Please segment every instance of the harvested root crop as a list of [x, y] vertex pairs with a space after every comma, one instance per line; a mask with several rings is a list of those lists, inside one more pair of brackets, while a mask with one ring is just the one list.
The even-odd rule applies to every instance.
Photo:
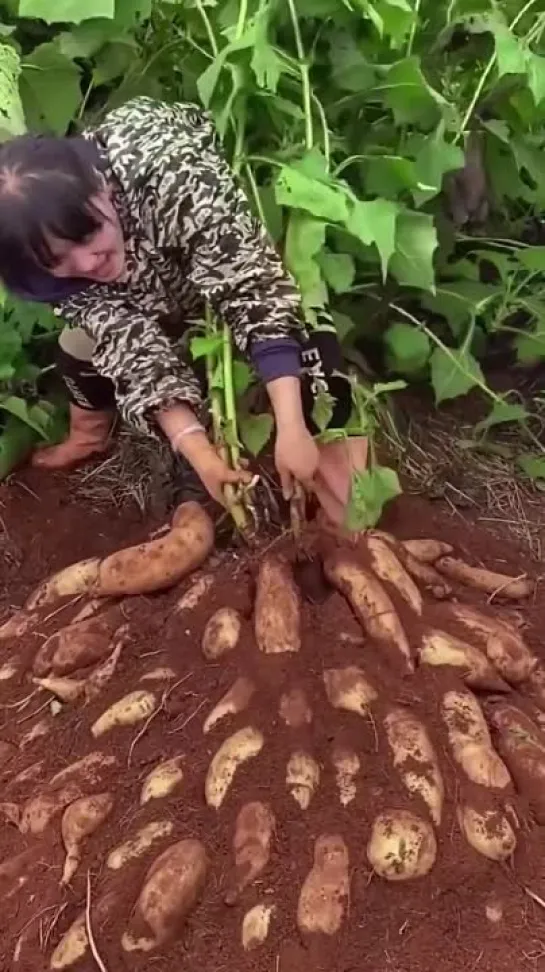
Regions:
[[234, 608], [224, 607], [216, 611], [209, 620], [205, 628], [202, 641], [202, 651], [205, 658], [210, 661], [216, 660], [226, 655], [235, 649], [238, 644], [242, 627], [240, 615]]
[[33, 683], [57, 698], [64, 703], [71, 704], [75, 702], [84, 695], [86, 683], [84, 679], [78, 679], [56, 676], [44, 678], [34, 678]]
[[429, 873], [435, 862], [437, 851], [437, 843], [432, 825], [408, 810], [390, 810], [382, 813], [375, 819], [367, 849], [367, 857], [372, 868], [380, 876], [391, 881], [410, 880], [424, 876]]
[[501, 754], [513, 776], [517, 788], [529, 802], [538, 823], [545, 824], [545, 733], [522, 710], [506, 702], [491, 706], [491, 716], [495, 741]]
[[102, 661], [111, 654], [111, 637], [120, 624], [120, 615], [116, 610], [64, 627], [47, 639], [36, 656], [33, 668], [36, 675], [41, 678], [50, 675], [66, 676]]
[[444, 798], [444, 785], [436, 752], [425, 727], [418, 717], [407, 708], [397, 707], [389, 712], [384, 721], [388, 740], [393, 756], [394, 765], [399, 771], [404, 784], [410, 793], [419, 795], [427, 805], [434, 823], [437, 827], [441, 822]]
[[88, 677], [85, 684], [85, 696], [86, 702], [90, 702], [101, 694], [104, 689], [114, 676], [121, 653], [125, 645], [129, 635], [129, 630], [128, 625], [122, 625], [116, 632], [111, 645], [113, 648], [108, 658], [100, 665], [95, 668]]
[[240, 676], [209, 714], [204, 723], [203, 732], [206, 734], [213, 728], [223, 719], [230, 715], [236, 715], [242, 712], [247, 708], [254, 693], [255, 687], [252, 681], [244, 676]]
[[332, 753], [332, 762], [336, 772], [336, 781], [339, 792], [340, 801], [343, 806], [347, 806], [355, 799], [357, 791], [356, 779], [361, 767], [361, 763], [358, 756], [354, 751], [343, 746], [335, 746]]
[[20, 830], [23, 834], [42, 835], [54, 820], [68, 805], [82, 797], [81, 786], [75, 782], [70, 782], [61, 788], [53, 792], [42, 793], [32, 798], [25, 804], [21, 818]]
[[323, 835], [316, 840], [313, 866], [304, 882], [299, 899], [297, 913], [297, 924], [302, 934], [320, 933], [328, 935], [335, 935], [340, 929], [349, 897], [350, 884], [349, 856], [347, 846], [340, 835]]
[[472, 588], [483, 591], [489, 594], [517, 600], [524, 599], [532, 593], [534, 583], [527, 578], [518, 578], [482, 568], [471, 566], [462, 560], [447, 556], [436, 561], [435, 565], [437, 569], [451, 579]]
[[331, 669], [324, 671], [323, 676], [327, 696], [331, 705], [337, 709], [353, 712], [364, 716], [368, 715], [369, 706], [377, 697], [377, 693], [362, 670], [356, 666], [348, 666], [342, 669]]
[[483, 646], [489, 659], [503, 678], [508, 682], [515, 685], [527, 680], [537, 665], [537, 660], [525, 643], [519, 631], [506, 621], [493, 618], [475, 608], [460, 604], [448, 605], [448, 610], [452, 617], [474, 635]]
[[305, 725], [309, 725], [312, 721], [312, 710], [305, 694], [303, 690], [299, 688], [293, 688], [282, 695], [280, 700], [279, 713], [281, 718], [288, 727], [296, 729]]
[[112, 554], [100, 563], [94, 591], [102, 596], [121, 596], [154, 592], [172, 587], [202, 564], [208, 556], [214, 544], [214, 528], [211, 518], [197, 502], [188, 502], [181, 505], [174, 514], [170, 532], [154, 540]]
[[66, 854], [61, 883], [65, 884], [69, 883], [76, 872], [81, 860], [84, 841], [96, 831], [106, 819], [112, 810], [114, 805], [113, 797], [109, 792], [97, 795], [82, 797], [67, 807], [63, 815], [61, 828]]
[[260, 802], [253, 802], [243, 805], [237, 817], [233, 846], [235, 861], [233, 873], [229, 876], [225, 900], [228, 905], [235, 904], [246, 887], [253, 883], [264, 872], [269, 860], [271, 843], [275, 825], [274, 815], [268, 805]]
[[320, 781], [320, 767], [311, 755], [303, 751], [297, 751], [292, 754], [288, 762], [286, 776], [286, 786], [289, 791], [302, 810], [307, 810]]
[[115, 871], [120, 870], [128, 863], [142, 856], [150, 850], [155, 843], [171, 835], [174, 828], [172, 821], [167, 820], [152, 822], [144, 826], [132, 837], [110, 852], [107, 861], [107, 867]]
[[[186, 839], [168, 848], [154, 863], [148, 872], [145, 882], [137, 902], [131, 926], [122, 939], [122, 946], [125, 951], [147, 953], [179, 936], [185, 920], [198, 902], [204, 888], [208, 869], [208, 858], [204, 847], [198, 840]], [[149, 928], [149, 934], [141, 934], [141, 928]]]
[[14, 640], [22, 637], [33, 629], [38, 622], [39, 618], [39, 613], [26, 610], [20, 610], [0, 625], [0, 643], [5, 641]]
[[258, 648], [265, 654], [276, 654], [299, 651], [301, 646], [300, 623], [300, 601], [291, 568], [285, 561], [270, 555], [264, 558], [259, 569], [255, 606], [255, 632]]
[[212, 589], [214, 582], [214, 577], [210, 573], [197, 578], [178, 600], [174, 609], [174, 613], [178, 614], [193, 610], [208, 592]]
[[423, 608], [422, 596], [418, 588], [402, 564], [389, 544], [378, 536], [372, 534], [367, 537], [366, 545], [371, 557], [373, 570], [379, 579], [391, 585], [414, 612], [420, 616]]
[[140, 804], [143, 805], [154, 799], [159, 799], [164, 798], [172, 793], [175, 788], [183, 781], [184, 774], [183, 769], [183, 756], [177, 756], [160, 763], [154, 767], [147, 776], [142, 787], [140, 799]]
[[142, 690], [137, 690], [129, 694], [108, 708], [95, 722], [90, 729], [95, 739], [117, 727], [124, 727], [134, 725], [149, 717], [156, 708], [156, 698], [152, 693]]
[[232, 735], [223, 743], [211, 761], [205, 781], [205, 797], [208, 805], [217, 809], [223, 803], [236, 772], [244, 763], [258, 755], [264, 744], [264, 738], [260, 731], [252, 727], [245, 727]]
[[515, 832], [505, 813], [493, 807], [486, 809], [478, 809], [468, 804], [461, 804], [457, 810], [458, 821], [462, 833], [469, 844], [475, 851], [493, 861], [503, 861], [511, 857], [515, 850], [517, 841]]
[[177, 674], [173, 668], [169, 666], [159, 666], [143, 674], [140, 679], [141, 682], [166, 682], [174, 680], [177, 676]]
[[412, 672], [414, 667], [407, 638], [391, 599], [377, 578], [350, 559], [343, 556], [327, 558], [324, 564], [325, 573], [331, 583], [347, 597], [356, 615], [371, 638], [389, 645], [395, 648], [405, 671]]
[[442, 699], [442, 715], [448, 730], [448, 736], [454, 758], [471, 781], [486, 787], [502, 789], [510, 785], [511, 779], [507, 768], [493, 747], [487, 724], [480, 706], [472, 692], [461, 690], [447, 692]]
[[86, 917], [84, 911], [76, 919], [62, 938], [52, 954], [50, 964], [50, 969], [55, 970], [62, 970], [70, 968], [82, 959], [87, 954], [89, 943], [86, 928]]
[[274, 914], [275, 909], [274, 905], [260, 903], [249, 910], [243, 918], [241, 939], [244, 951], [249, 951], [257, 947], [265, 942], [269, 932], [271, 919]]
[[402, 541], [402, 545], [407, 553], [422, 563], [431, 564], [435, 563], [440, 557], [447, 556], [452, 553], [453, 547], [448, 543], [433, 539], [415, 539]]
[[402, 559], [405, 568], [407, 572], [414, 580], [418, 582], [438, 600], [446, 600], [452, 593], [452, 587], [441, 574], [437, 571], [433, 565], [419, 560], [405, 550]]
[[509, 687], [500, 676], [485, 654], [474, 646], [446, 632], [439, 630], [430, 630], [423, 635], [419, 654], [421, 663], [432, 666], [456, 668], [467, 685], [473, 688], [489, 691], [507, 691]]
[[20, 670], [20, 666], [17, 660], [12, 660], [0, 665], [0, 682], [10, 681]]
[[25, 605], [25, 611], [34, 611], [52, 603], [64, 597], [73, 597], [90, 593], [97, 582], [100, 562], [99, 558], [90, 558], [69, 566], [56, 573], [39, 586], [28, 599]]
[[87, 785], [97, 786], [102, 781], [103, 771], [108, 770], [118, 762], [113, 754], [95, 750], [56, 773], [49, 782], [48, 786], [50, 790], [56, 789], [68, 783], [77, 783], [82, 786]]

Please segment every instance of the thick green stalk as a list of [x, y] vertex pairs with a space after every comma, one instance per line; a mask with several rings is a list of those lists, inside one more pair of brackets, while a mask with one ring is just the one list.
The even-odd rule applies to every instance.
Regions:
[[307, 150], [311, 150], [314, 143], [312, 108], [312, 95], [310, 81], [310, 73], [303, 44], [296, 7], [294, 0], [288, 0], [288, 5], [293, 28], [303, 92], [303, 104], [305, 119], [305, 142]]

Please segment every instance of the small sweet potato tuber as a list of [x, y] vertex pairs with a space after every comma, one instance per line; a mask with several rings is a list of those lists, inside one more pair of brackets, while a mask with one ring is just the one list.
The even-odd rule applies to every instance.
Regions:
[[507, 702], [491, 705], [490, 717], [494, 732], [495, 742], [513, 777], [517, 788], [529, 802], [538, 823], [545, 824], [545, 734], [526, 713], [514, 706]]
[[61, 828], [63, 841], [66, 852], [66, 856], [61, 883], [66, 884], [70, 882], [78, 867], [81, 859], [83, 842], [96, 831], [107, 818], [114, 806], [113, 796], [109, 793], [98, 794], [98, 795], [82, 797], [68, 806], [63, 815]]
[[421, 663], [427, 665], [453, 667], [459, 670], [461, 676], [466, 684], [472, 688], [490, 691], [508, 691], [509, 687], [503, 680], [486, 656], [479, 649], [467, 642], [463, 641], [444, 631], [433, 629], [424, 633], [419, 653]]
[[265, 942], [269, 932], [270, 922], [275, 910], [275, 906], [271, 904], [265, 904], [261, 903], [256, 905], [247, 912], [243, 918], [241, 939], [244, 951], [249, 951], [257, 947]]
[[244, 889], [254, 882], [264, 871], [269, 861], [270, 847], [275, 825], [274, 816], [269, 806], [260, 802], [252, 802], [244, 805], [237, 816], [233, 846], [235, 858], [235, 867], [229, 878], [225, 898], [227, 904], [232, 905], [237, 902]]
[[402, 546], [410, 555], [423, 563], [432, 564], [442, 556], [447, 556], [452, 553], [453, 547], [448, 543], [433, 539], [414, 539], [402, 541]]
[[410, 880], [427, 875], [435, 863], [437, 851], [436, 838], [431, 824], [411, 812], [404, 810], [389, 810], [382, 813], [375, 819], [367, 849], [367, 857], [372, 868], [380, 876], [391, 881]]
[[438, 559], [435, 564], [437, 569], [451, 579], [465, 585], [485, 592], [489, 594], [517, 600], [526, 598], [531, 594], [534, 586], [533, 582], [527, 578], [516, 578], [508, 575], [469, 565], [462, 560], [447, 556]]
[[517, 841], [514, 829], [504, 813], [496, 808], [476, 809], [469, 804], [465, 803], [458, 806], [457, 815], [461, 831], [469, 844], [480, 854], [494, 861], [503, 861], [511, 857], [515, 850]]
[[91, 592], [97, 580], [100, 562], [98, 558], [90, 558], [69, 566], [56, 573], [38, 587], [28, 599], [25, 604], [25, 611], [34, 611], [64, 597], [73, 597]]
[[121, 614], [115, 610], [64, 627], [47, 639], [35, 658], [33, 668], [35, 674], [41, 678], [50, 674], [63, 676], [70, 675], [80, 669], [84, 669], [101, 661], [111, 654], [111, 637], [120, 624]]
[[347, 666], [346, 668], [324, 670], [323, 677], [327, 696], [330, 703], [334, 708], [353, 712], [364, 716], [368, 714], [368, 707], [377, 697], [377, 693], [368, 680], [364, 672], [358, 666]]
[[308, 701], [306, 695], [302, 689], [296, 687], [289, 690], [282, 695], [280, 700], [279, 711], [280, 716], [286, 725], [291, 728], [300, 728], [305, 725], [309, 725], [312, 721], [312, 710]]
[[503, 678], [514, 685], [526, 681], [537, 665], [537, 659], [531, 652], [517, 629], [506, 621], [491, 617], [478, 609], [462, 604], [450, 604], [445, 608], [456, 621], [470, 631], [483, 646], [489, 659]]
[[304, 751], [298, 750], [293, 753], [288, 762], [286, 776], [286, 784], [289, 791], [302, 810], [307, 810], [320, 780], [320, 768], [312, 756]]
[[387, 714], [384, 720], [388, 741], [393, 754], [394, 765], [399, 771], [408, 791], [421, 797], [427, 805], [434, 823], [438, 826], [441, 822], [444, 797], [444, 785], [436, 752], [425, 727], [415, 714], [405, 707], [396, 707]]
[[423, 607], [422, 596], [416, 585], [403, 566], [390, 545], [378, 536], [371, 534], [367, 537], [366, 543], [371, 559], [373, 571], [381, 581], [388, 583], [394, 588], [413, 611], [416, 615], [421, 615]]
[[91, 728], [92, 735], [96, 738], [108, 732], [117, 727], [123, 727], [133, 725], [149, 717], [154, 711], [156, 704], [155, 696], [147, 691], [137, 690], [127, 695], [111, 706], [97, 719]]
[[253, 682], [245, 676], [240, 676], [209, 714], [204, 723], [203, 731], [206, 735], [219, 721], [230, 715], [234, 715], [238, 714], [246, 709], [254, 693], [255, 689]]
[[300, 932], [304, 934], [320, 933], [328, 935], [335, 935], [340, 929], [349, 897], [350, 884], [349, 856], [347, 847], [342, 837], [338, 835], [323, 835], [316, 840], [313, 866], [305, 880], [299, 898], [297, 913], [297, 922]]
[[156, 842], [170, 836], [174, 828], [173, 822], [169, 820], [154, 821], [144, 826], [132, 837], [110, 852], [107, 859], [107, 868], [116, 871], [121, 869], [131, 861], [137, 859], [147, 853]]
[[142, 787], [140, 799], [140, 804], [143, 805], [153, 799], [159, 799], [168, 796], [183, 780], [183, 756], [177, 756], [160, 763], [154, 767], [147, 776]]
[[354, 751], [343, 746], [338, 745], [334, 747], [332, 754], [332, 762], [336, 772], [336, 779], [341, 805], [346, 806], [354, 800], [356, 795], [357, 789], [355, 780], [360, 770], [361, 764], [359, 757]]
[[288, 652], [298, 652], [301, 646], [300, 625], [300, 601], [291, 569], [287, 562], [270, 555], [264, 557], [259, 570], [255, 606], [255, 634], [259, 650], [266, 654], [276, 654]]
[[202, 638], [202, 651], [205, 658], [210, 661], [216, 660], [233, 651], [237, 646], [241, 632], [241, 618], [237, 611], [229, 607], [224, 607], [217, 610], [208, 621]]
[[487, 724], [480, 706], [473, 694], [466, 690], [447, 692], [443, 698], [441, 708], [454, 758], [471, 781], [486, 787], [502, 789], [508, 786], [511, 780], [508, 770], [493, 747]]
[[264, 738], [260, 731], [252, 727], [245, 727], [232, 735], [222, 744], [210, 763], [205, 783], [205, 797], [208, 805], [217, 809], [223, 802], [237, 770], [244, 762], [258, 755], [264, 744]]

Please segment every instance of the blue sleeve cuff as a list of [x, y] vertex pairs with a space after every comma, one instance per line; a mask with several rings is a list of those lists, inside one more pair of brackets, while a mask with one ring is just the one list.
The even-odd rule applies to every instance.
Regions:
[[299, 377], [301, 370], [301, 349], [297, 341], [291, 338], [283, 338], [267, 341], [258, 341], [252, 346], [251, 357], [253, 365], [259, 377], [264, 384], [282, 377]]

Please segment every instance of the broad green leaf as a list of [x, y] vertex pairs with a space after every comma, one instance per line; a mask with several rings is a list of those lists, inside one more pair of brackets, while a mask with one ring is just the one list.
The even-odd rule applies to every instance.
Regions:
[[47, 43], [36, 48], [23, 62], [20, 85], [21, 95], [29, 127], [39, 131], [52, 132], [59, 135], [65, 134], [69, 124], [75, 115], [81, 102], [80, 71], [74, 63], [63, 55], [54, 43]]
[[93, 72], [93, 82], [96, 86], [109, 84], [126, 73], [134, 59], [134, 49], [132, 43], [126, 43], [124, 40], [119, 42], [108, 43], [97, 55]]
[[234, 360], [232, 370], [233, 384], [236, 395], [239, 397], [245, 393], [252, 383], [253, 379], [253, 372], [250, 366], [244, 362], [239, 360]]
[[215, 355], [221, 350], [223, 341], [221, 334], [213, 334], [211, 335], [193, 337], [190, 343], [190, 349], [193, 361], [209, 355]]
[[9, 416], [0, 434], [0, 481], [6, 478], [29, 454], [35, 445], [39, 437], [36, 433], [28, 424], [13, 416]]
[[48, 436], [48, 428], [51, 418], [50, 414], [38, 405], [32, 406], [27, 403], [23, 398], [16, 396], [8, 396], [4, 398], [0, 398], [0, 409], [14, 416], [31, 428], [40, 436], [46, 440]]
[[348, 215], [348, 208], [345, 194], [339, 189], [307, 176], [293, 167], [283, 166], [277, 178], [275, 190], [277, 203], [292, 208], [301, 209], [319, 218], [334, 222], [346, 222]]
[[533, 246], [526, 248], [522, 248], [518, 250], [514, 254], [520, 263], [526, 268], [532, 271], [545, 272], [545, 246]]
[[431, 188], [423, 189], [418, 187], [412, 190], [413, 197], [418, 207], [439, 193], [442, 189], [445, 174], [463, 168], [465, 160], [463, 151], [457, 146], [446, 141], [442, 135], [438, 133], [434, 136], [426, 138], [416, 156], [415, 161], [416, 172], [419, 183]]
[[254, 22], [254, 34], [251, 60], [250, 64], [259, 87], [276, 93], [281, 74], [286, 70], [284, 62], [269, 41], [268, 37], [270, 10], [271, 4], [262, 1]]
[[307, 312], [314, 308], [326, 305], [327, 301], [327, 290], [323, 280], [320, 268], [316, 258], [322, 249], [325, 242], [326, 224], [303, 213], [297, 211], [290, 214], [286, 236], [284, 254], [284, 259], [288, 269], [297, 282], [301, 294], [303, 306]]
[[25, 133], [26, 128], [22, 104], [19, 92], [19, 81], [21, 70], [21, 64], [19, 56], [13, 48], [5, 44], [0, 44], [0, 141]]
[[375, 87], [374, 91], [380, 94], [385, 104], [392, 110], [397, 125], [417, 124], [419, 123], [428, 124], [439, 114], [439, 105], [443, 103], [443, 99], [431, 87], [426, 80], [422, 71], [419, 58], [415, 57], [409, 57], [392, 65], [383, 81]]
[[115, 13], [115, 0], [19, 0], [19, 17], [40, 19], [48, 23], [74, 23], [78, 24], [85, 20], [98, 17], [113, 18]]
[[534, 364], [541, 360], [545, 359], [545, 317], [535, 320], [534, 329], [526, 332], [520, 332], [520, 336], [516, 337], [513, 342], [516, 352], [518, 361], [523, 364]]
[[376, 70], [350, 34], [339, 31], [331, 34], [329, 56], [332, 70], [331, 77], [334, 86], [341, 91], [348, 91], [362, 94], [374, 85], [376, 78]]
[[353, 257], [345, 253], [334, 253], [326, 251], [319, 259], [319, 263], [327, 283], [335, 293], [346, 293], [351, 287], [354, 281], [356, 271], [355, 264]]
[[498, 73], [500, 77], [507, 74], [526, 74], [526, 55], [523, 47], [519, 40], [507, 26], [498, 23], [494, 27], [493, 31], [494, 35]]
[[343, 343], [347, 340], [350, 335], [355, 331], [356, 325], [353, 319], [346, 314], [333, 310], [332, 315], [333, 320], [339, 341]]
[[527, 67], [528, 85], [531, 91], [536, 105], [540, 105], [545, 97], [545, 58], [532, 53], [528, 53], [527, 58]]
[[426, 333], [405, 322], [398, 321], [393, 323], [385, 333], [384, 340], [387, 351], [388, 366], [394, 371], [406, 374], [411, 374], [419, 372], [427, 362], [430, 356], [430, 341]]
[[331, 421], [333, 415], [335, 403], [335, 399], [327, 392], [319, 390], [315, 398], [312, 413], [312, 419], [320, 432], [324, 432]]
[[479, 382], [484, 382], [484, 377], [479, 363], [468, 350], [460, 349], [450, 349], [450, 354], [438, 346], [432, 354], [430, 361], [431, 369], [431, 381], [435, 395], [436, 403], [439, 404], [443, 401], [464, 395]]
[[243, 445], [251, 454], [255, 456], [259, 455], [271, 437], [274, 423], [271, 414], [264, 413], [259, 415], [245, 414], [240, 415], [238, 419], [239, 431]]
[[483, 284], [477, 280], [466, 280], [443, 281], [438, 285], [434, 294], [426, 294], [421, 298], [423, 306], [432, 313], [440, 315], [446, 319], [452, 332], [455, 337], [461, 337], [467, 330], [467, 326], [475, 317], [484, 313], [488, 305], [494, 300], [502, 297], [503, 291], [500, 285]]
[[375, 526], [379, 521], [386, 504], [402, 492], [397, 473], [390, 467], [374, 466], [363, 472], [357, 472], [353, 474], [351, 486], [351, 494], [346, 513], [346, 527], [350, 530], [362, 530]]
[[474, 432], [478, 435], [495, 426], [511, 422], [522, 421], [528, 418], [528, 413], [525, 407], [519, 403], [513, 403], [504, 400], [494, 402], [491, 410], [487, 416], [476, 424]]
[[518, 457], [517, 464], [522, 471], [530, 478], [534, 480], [540, 480], [545, 479], [545, 456], [541, 454], [532, 454], [528, 453]]
[[328, 165], [326, 159], [319, 147], [315, 146], [303, 155], [303, 156], [292, 163], [292, 168], [312, 179], [316, 179], [320, 182], [328, 183], [329, 179]]
[[347, 230], [360, 240], [366, 245], [375, 244], [380, 255], [383, 279], [387, 276], [389, 263], [397, 244], [396, 231], [398, 216], [401, 211], [399, 205], [383, 198], [370, 201], [358, 201], [353, 204], [346, 225]]
[[21, 352], [23, 345], [22, 336], [13, 328], [4, 322], [0, 328], [0, 365], [12, 365], [17, 356]]
[[365, 165], [365, 189], [371, 195], [376, 195], [396, 200], [401, 192], [415, 189], [419, 181], [414, 160], [398, 156], [379, 155], [375, 158], [368, 159]]
[[390, 271], [400, 284], [434, 292], [435, 283], [433, 259], [438, 243], [436, 230], [432, 216], [423, 213], [406, 210], [401, 210], [397, 218], [395, 251], [390, 262]]
[[61, 52], [68, 59], [82, 58], [89, 58], [96, 54], [107, 42], [116, 37], [119, 31], [113, 20], [100, 19], [83, 22], [68, 32], [61, 33], [58, 37], [58, 45]]

